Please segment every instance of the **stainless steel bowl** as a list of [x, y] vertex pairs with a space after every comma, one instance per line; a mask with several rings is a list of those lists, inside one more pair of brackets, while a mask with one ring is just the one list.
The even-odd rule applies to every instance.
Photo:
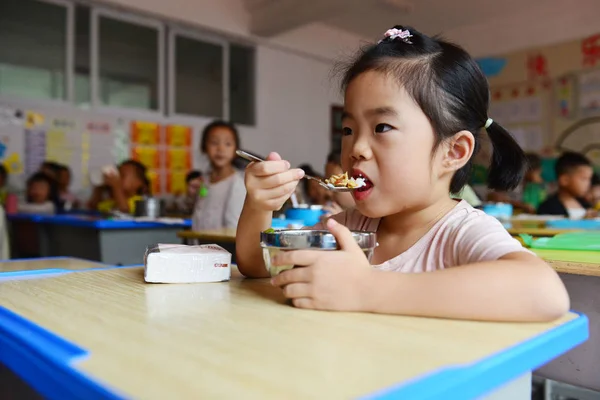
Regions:
[[[261, 246], [263, 249], [263, 256], [266, 267], [272, 277], [283, 271], [294, 267], [293, 265], [277, 266], [273, 266], [271, 261], [272, 257], [281, 251], [287, 251], [305, 249], [331, 251], [337, 249], [337, 243], [335, 238], [328, 230], [280, 230], [273, 232], [261, 232]], [[377, 245], [375, 233], [353, 231], [352, 235], [365, 254], [370, 262], [374, 249]]]

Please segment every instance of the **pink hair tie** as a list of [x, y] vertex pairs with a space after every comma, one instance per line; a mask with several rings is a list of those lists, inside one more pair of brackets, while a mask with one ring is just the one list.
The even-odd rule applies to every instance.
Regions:
[[395, 28], [391, 28], [386, 31], [384, 35], [384, 38], [379, 41], [378, 43], [380, 43], [387, 39], [391, 40], [392, 41], [396, 39], [400, 39], [404, 42], [408, 44], [412, 44], [412, 42], [408, 39], [414, 36], [407, 29], [403, 30]]

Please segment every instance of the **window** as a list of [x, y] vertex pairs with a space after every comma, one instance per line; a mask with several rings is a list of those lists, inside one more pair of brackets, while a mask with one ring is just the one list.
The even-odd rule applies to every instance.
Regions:
[[229, 92], [230, 118], [232, 122], [247, 125], [255, 125], [255, 104], [254, 100], [255, 96], [254, 80], [255, 74], [255, 63], [254, 48], [231, 44], [230, 46], [229, 69]]
[[74, 71], [75, 103], [78, 105], [89, 106], [91, 101], [90, 88], [90, 64], [90, 46], [91, 28], [90, 19], [91, 15], [89, 7], [84, 5], [77, 5], [75, 13], [75, 40], [74, 44], [75, 48], [74, 61]]
[[96, 97], [99, 104], [105, 106], [143, 109], [148, 110], [161, 111], [162, 84], [161, 79], [162, 72], [161, 61], [163, 42], [161, 24], [113, 15], [101, 10], [97, 14], [98, 42], [97, 57], [98, 63], [97, 84], [95, 88]]
[[173, 49], [174, 57], [172, 69], [174, 86], [174, 114], [181, 114], [224, 118], [224, 81], [223, 70], [225, 49], [223, 44], [216, 42], [209, 42], [173, 33], [171, 43], [175, 45]]
[[67, 48], [67, 27], [68, 11], [66, 6], [59, 2], [46, 2], [30, 0], [0, 0], [0, 94], [29, 98], [44, 99], [66, 99], [66, 81], [65, 77]]
[[[168, 100], [170, 115], [197, 116], [228, 119], [237, 124], [254, 125], [256, 121], [255, 112], [255, 50], [252, 46], [230, 43], [224, 39], [178, 28], [169, 31], [167, 36], [164, 22], [73, 0], [0, 0], [0, 95], [46, 100], [61, 100], [70, 102], [84, 108], [104, 107], [142, 110], [163, 114], [167, 112], [165, 104]], [[167, 59], [165, 42], [168, 38], [169, 54]], [[165, 72], [168, 67], [169, 81], [165, 81]]]

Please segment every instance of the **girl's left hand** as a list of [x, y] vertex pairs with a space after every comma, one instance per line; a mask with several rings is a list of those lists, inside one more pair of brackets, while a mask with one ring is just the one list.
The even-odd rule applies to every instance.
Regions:
[[291, 299], [295, 307], [324, 310], [351, 311], [366, 311], [365, 299], [368, 295], [368, 281], [373, 271], [372, 267], [348, 229], [334, 220], [330, 218], [327, 222], [327, 228], [335, 237], [341, 249], [337, 251], [299, 250], [279, 253], [273, 260], [275, 265], [294, 265], [298, 267], [283, 272], [272, 278], [272, 285], [281, 287], [285, 296]]

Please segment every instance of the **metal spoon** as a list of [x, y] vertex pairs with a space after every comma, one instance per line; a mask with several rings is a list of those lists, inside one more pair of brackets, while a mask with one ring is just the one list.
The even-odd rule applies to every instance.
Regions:
[[[320, 185], [328, 190], [336, 192], [351, 192], [357, 188], [338, 187], [334, 187], [330, 186], [321, 179], [316, 177], [304, 174], [304, 178], [315, 181]], [[267, 161], [248, 153], [241, 150], [237, 150], [236, 153], [239, 157], [243, 158], [249, 161], [258, 162], [262, 162]]]

